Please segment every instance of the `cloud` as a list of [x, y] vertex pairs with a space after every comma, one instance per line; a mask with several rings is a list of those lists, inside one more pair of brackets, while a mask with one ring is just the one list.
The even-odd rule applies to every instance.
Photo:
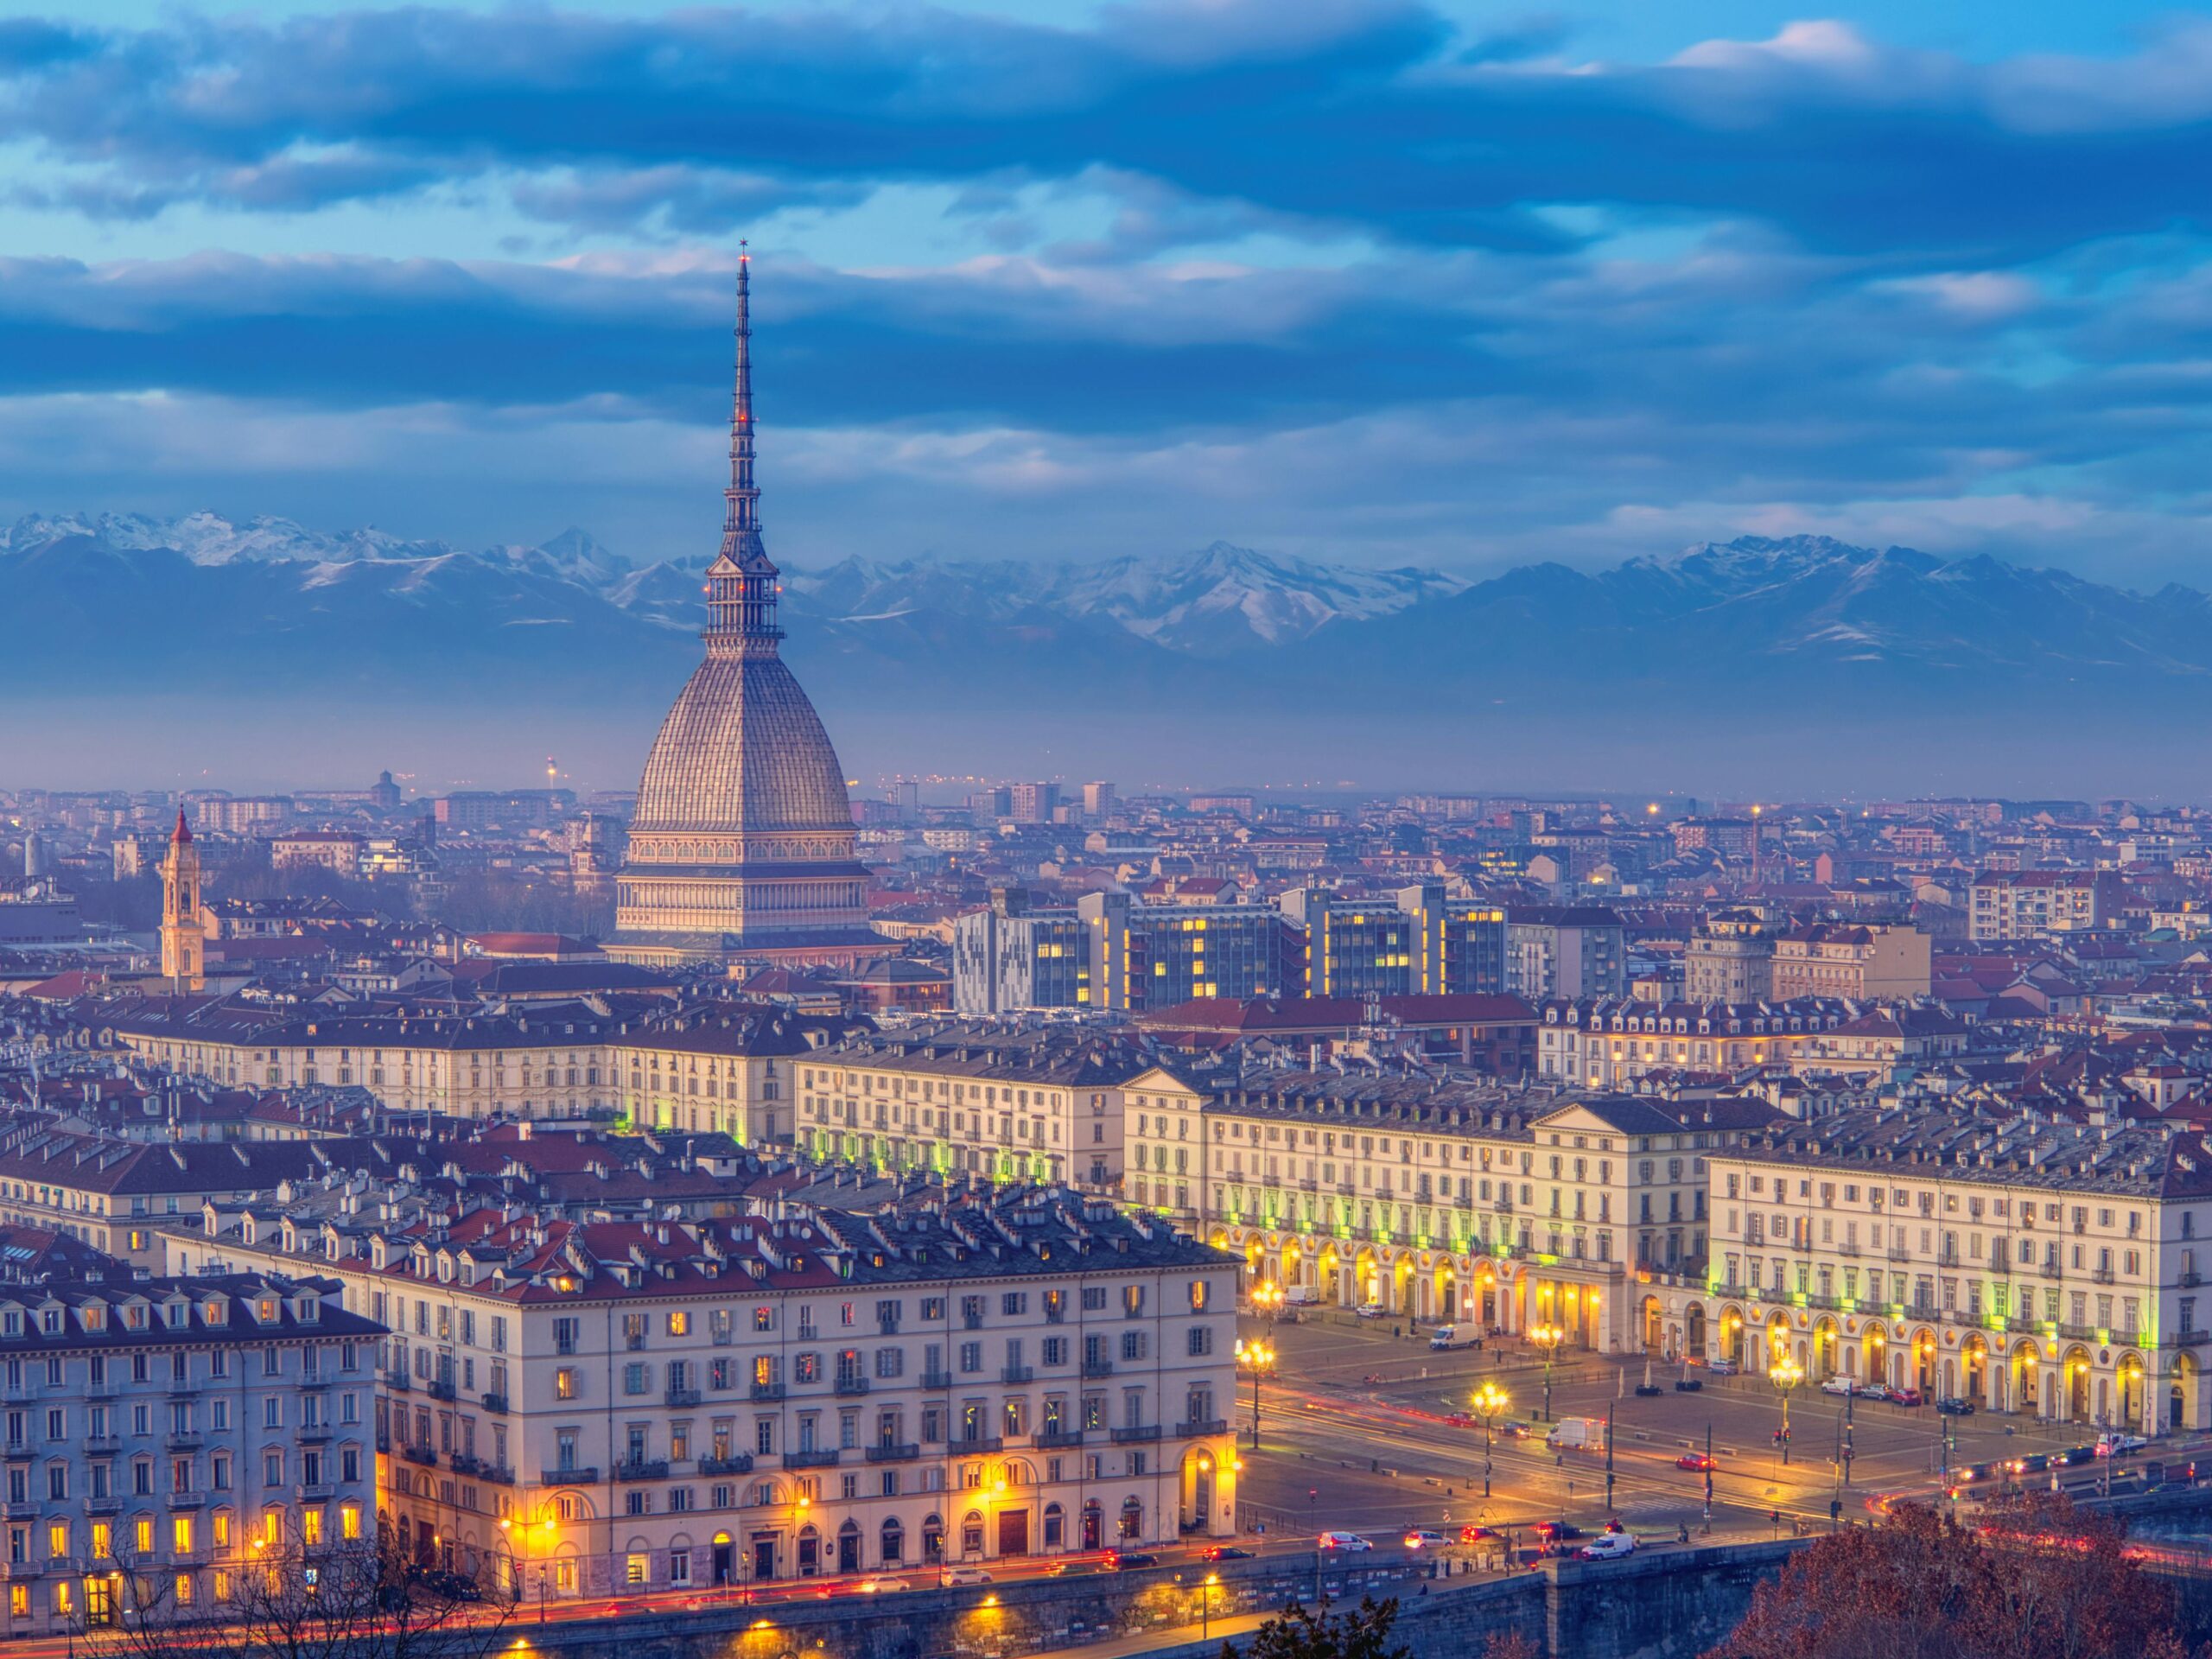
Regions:
[[429, 181], [518, 177], [524, 210], [596, 228], [654, 220], [704, 232], [766, 205], [896, 181], [960, 183], [991, 173], [1065, 181], [1094, 168], [1154, 181], [1172, 190], [1418, 245], [1519, 249], [1556, 245], [1531, 208], [1554, 202], [1608, 202], [1764, 221], [1809, 247], [1954, 264], [1961, 251], [2037, 257], [2086, 238], [2150, 230], [2198, 211], [2196, 181], [2212, 159], [2212, 23], [2177, 23], [2133, 57], [1976, 61], [1885, 47], [1837, 22], [1793, 22], [1766, 41], [1706, 41], [1660, 65], [1561, 63], [1539, 55], [1560, 31], [1542, 21], [1477, 39], [1405, 0], [1338, 0], [1301, 7], [1225, 0], [1221, 4], [1108, 7], [1088, 28], [1054, 28], [925, 9], [678, 11], [659, 18], [408, 10], [175, 24], [91, 36], [32, 25], [0, 38], [0, 131], [102, 178], [76, 193], [84, 212], [140, 213], [149, 201], [193, 200], [263, 212], [419, 192]]

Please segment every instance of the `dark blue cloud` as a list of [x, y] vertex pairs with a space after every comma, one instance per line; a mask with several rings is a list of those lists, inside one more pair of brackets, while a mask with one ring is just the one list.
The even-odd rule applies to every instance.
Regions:
[[[1747, 218], [1777, 226], [1806, 245], [1910, 258], [2029, 257], [2085, 238], [2197, 220], [2212, 154], [2212, 96], [2191, 77], [2202, 37], [2123, 61], [1983, 66], [1879, 50], [1833, 29], [1806, 28], [1765, 47], [1712, 49], [1673, 64], [1567, 73], [1525, 60], [1558, 33], [1541, 22], [1473, 41], [1406, 0], [1289, 8], [1248, 1], [1228, 7], [1116, 9], [1088, 30], [1041, 28], [918, 8], [887, 13], [694, 11], [644, 22], [548, 13], [461, 14], [425, 8], [260, 24], [233, 21], [84, 38], [52, 29], [12, 57], [0, 46], [0, 130], [115, 175], [114, 201], [195, 197], [282, 208], [414, 188], [424, 177], [560, 167], [697, 180], [702, 168], [745, 175], [750, 203], [887, 180], [963, 180], [1006, 169], [1050, 179], [1103, 166], [1287, 213], [1364, 225], [1395, 239], [1441, 245], [1534, 247], [1558, 238], [1529, 212], [1539, 203], [1603, 201]], [[652, 190], [605, 185], [575, 199], [580, 221], [652, 208]], [[679, 214], [701, 209], [679, 182], [666, 205]], [[295, 154], [334, 146], [353, 154], [332, 162]], [[701, 223], [720, 223], [730, 206], [709, 201]]]

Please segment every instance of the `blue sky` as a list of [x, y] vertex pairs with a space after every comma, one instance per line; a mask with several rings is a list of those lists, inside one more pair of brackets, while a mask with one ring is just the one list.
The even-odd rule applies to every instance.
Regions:
[[1545, 556], [1591, 563], [1738, 533], [1810, 531], [2057, 563], [2137, 585], [2201, 574], [2212, 336], [2212, 21], [2153, 6], [1868, 4], [1815, 11], [1726, 0], [1525, 8], [1376, 0], [666, 9], [636, 0], [518, 7], [460, 1], [378, 12], [321, 0], [236, 9], [78, 0], [0, 22], [0, 509], [266, 512], [462, 541], [538, 540], [574, 522], [639, 559], [712, 553], [734, 250], [749, 236], [756, 263], [765, 510], [773, 549], [794, 563], [933, 551], [1076, 559], [1230, 541], [1307, 556], [1484, 569]]

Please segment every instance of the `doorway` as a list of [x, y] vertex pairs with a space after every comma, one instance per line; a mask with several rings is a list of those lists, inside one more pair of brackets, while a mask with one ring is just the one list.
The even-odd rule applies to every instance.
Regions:
[[753, 1542], [753, 1577], [757, 1581], [772, 1580], [776, 1576], [776, 1546], [772, 1538], [756, 1538]]
[[1026, 1509], [1017, 1508], [1001, 1510], [997, 1518], [997, 1554], [1001, 1557], [1026, 1555], [1028, 1552], [1028, 1513]]
[[733, 1541], [725, 1534], [717, 1535], [712, 1545], [711, 1560], [711, 1583], [717, 1586], [728, 1585], [734, 1576], [734, 1548]]
[[861, 1537], [858, 1527], [849, 1521], [841, 1530], [837, 1539], [837, 1571], [842, 1574], [857, 1573], [861, 1569]]

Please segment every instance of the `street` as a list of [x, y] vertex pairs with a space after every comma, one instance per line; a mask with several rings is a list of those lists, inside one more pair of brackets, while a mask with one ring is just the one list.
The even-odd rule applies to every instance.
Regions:
[[[1439, 1353], [1385, 1321], [1359, 1322], [1333, 1310], [1274, 1326], [1277, 1373], [1262, 1382], [1261, 1452], [1250, 1452], [1252, 1382], [1244, 1377], [1233, 1421], [1247, 1449], [1242, 1505], [1246, 1522], [1304, 1533], [1332, 1528], [1388, 1534], [1417, 1523], [1521, 1528], [1562, 1516], [1593, 1530], [1608, 1518], [1606, 1462], [1602, 1436], [1588, 1450], [1546, 1448], [1543, 1360], [1517, 1342]], [[1645, 1363], [1567, 1351], [1553, 1369], [1551, 1420], [1612, 1417], [1612, 1512], [1634, 1530], [1701, 1535], [1707, 1522], [1704, 1474], [1676, 1467], [1677, 1458], [1711, 1447], [1714, 1463], [1711, 1522], [1715, 1535], [1765, 1536], [1798, 1522], [1828, 1524], [1834, 1502], [1845, 1521], [1873, 1514], [1885, 1496], [1936, 1491], [1939, 1470], [2080, 1445], [2094, 1432], [1986, 1414], [1961, 1418], [1865, 1399], [1852, 1402], [1850, 1484], [1841, 1482], [1846, 1401], [1806, 1384], [1789, 1400], [1789, 1463], [1773, 1438], [1784, 1420], [1782, 1397], [1766, 1377], [1713, 1378], [1698, 1367], [1699, 1392], [1676, 1392], [1680, 1367], [1653, 1366], [1656, 1397], [1637, 1397]], [[1479, 1423], [1446, 1421], [1468, 1410], [1476, 1388], [1493, 1380], [1509, 1396], [1498, 1421], [1529, 1424], [1528, 1436], [1496, 1435], [1490, 1499], [1483, 1497], [1484, 1436]]]

